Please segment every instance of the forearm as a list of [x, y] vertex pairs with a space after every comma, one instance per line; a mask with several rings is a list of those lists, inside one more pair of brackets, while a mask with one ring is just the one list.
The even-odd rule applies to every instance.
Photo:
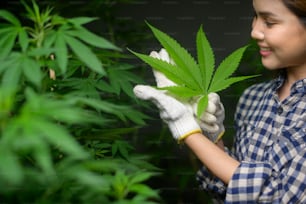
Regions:
[[219, 147], [201, 134], [197, 133], [192, 135], [188, 137], [184, 140], [185, 144], [190, 148], [202, 163], [216, 176], [221, 179], [224, 183], [228, 184], [238, 166], [239, 166], [239, 162], [231, 157], [227, 154]]

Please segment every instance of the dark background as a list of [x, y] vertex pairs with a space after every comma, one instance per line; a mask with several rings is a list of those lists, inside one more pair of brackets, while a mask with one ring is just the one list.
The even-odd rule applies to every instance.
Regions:
[[[150, 31], [145, 22], [146, 21], [171, 36], [195, 56], [195, 40], [198, 29], [202, 25], [214, 51], [217, 65], [234, 50], [250, 42], [250, 35], [253, 12], [251, 0], [229, 0], [225, 1], [217, 0], [183, 0], [179, 1], [165, 0], [108, 1], [110, 0], [74, 1], [53, 0], [55, 1], [38, 1], [42, 4], [50, 4], [55, 5], [60, 14], [66, 16], [96, 16], [102, 19], [91, 24], [90, 28], [106, 38], [114, 40], [116, 44], [124, 49], [124, 53], [129, 54], [125, 48], [129, 48], [138, 52], [148, 53], [152, 50], [159, 50], [161, 47]], [[160, 121], [156, 109], [147, 112], [155, 119], [148, 121], [148, 125], [140, 129], [140, 135], [132, 140], [140, 153], [152, 154], [152, 163], [163, 170], [163, 175], [150, 181], [153, 187], [159, 189], [165, 203], [210, 203], [209, 196], [204, 192], [199, 190], [195, 178], [195, 173], [200, 165], [196, 158], [186, 147], [177, 145], [170, 136], [166, 126]], [[219, 93], [226, 110], [225, 126], [227, 131], [223, 139], [227, 145], [231, 147], [234, 135], [233, 124], [233, 118], [236, 104], [242, 91], [252, 83], [259, 82], [263, 78], [258, 78], [232, 86], [226, 90]], [[244, 61], [236, 73], [240, 75], [257, 73], [260, 66], [256, 57], [254, 60], [252, 52]], [[1, 7], [17, 12], [20, 6], [19, 1], [1, 1]], [[145, 81], [150, 84], [154, 82], [151, 69], [147, 69], [145, 76]], [[140, 60], [134, 59], [132, 63], [142, 65]]]

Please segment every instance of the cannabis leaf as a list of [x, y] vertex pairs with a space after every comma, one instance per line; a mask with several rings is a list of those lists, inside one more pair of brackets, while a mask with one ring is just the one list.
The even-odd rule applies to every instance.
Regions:
[[215, 69], [215, 60], [213, 50], [201, 26], [198, 31], [196, 37], [197, 55], [198, 61], [195, 60], [188, 51], [184, 48], [173, 38], [148, 23], [147, 23], [156, 38], [167, 51], [175, 64], [171, 64], [144, 54], [140, 54], [129, 49], [130, 53], [131, 52], [153, 68], [161, 72], [169, 79], [177, 85], [160, 88], [167, 90], [171, 93], [181, 98], [189, 99], [198, 97], [197, 116], [200, 117], [207, 107], [208, 101], [208, 94], [212, 92], [218, 92], [227, 88], [234, 83], [257, 76], [258, 75], [231, 77], [231, 76], [237, 69], [244, 52], [248, 46], [248, 45], [242, 47], [234, 51], [221, 62], [219, 66]]

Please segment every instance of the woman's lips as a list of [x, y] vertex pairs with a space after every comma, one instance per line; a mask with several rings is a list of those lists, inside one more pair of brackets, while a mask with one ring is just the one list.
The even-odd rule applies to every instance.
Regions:
[[260, 47], [260, 51], [259, 52], [262, 57], [266, 57], [269, 56], [272, 52], [270, 48], [262, 47]]

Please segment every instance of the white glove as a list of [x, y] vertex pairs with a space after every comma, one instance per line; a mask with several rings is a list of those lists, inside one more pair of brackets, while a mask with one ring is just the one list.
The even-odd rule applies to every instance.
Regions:
[[[208, 105], [205, 111], [201, 116], [199, 119], [199, 124], [202, 130], [204, 135], [206, 136], [212, 141], [216, 143], [221, 139], [224, 133], [225, 129], [223, 123], [225, 116], [224, 108], [222, 102], [221, 104], [220, 98], [218, 94], [213, 92], [208, 94]], [[193, 109], [194, 117], [196, 117], [197, 105], [197, 103], [192, 103]]]
[[179, 142], [184, 139], [190, 135], [194, 133], [201, 133], [201, 129], [199, 125], [193, 116], [192, 110], [187, 107], [183, 104], [177, 100], [170, 96], [166, 95], [165, 91], [158, 90], [150, 86], [140, 85], [134, 86], [134, 94], [139, 98], [143, 100], [149, 100], [153, 102], [159, 109], [160, 113], [160, 117], [167, 123], [170, 130], [174, 138]]
[[[208, 93], [208, 105], [205, 111], [198, 120], [197, 115], [197, 109], [198, 99], [191, 99], [187, 104], [183, 103], [188, 109], [192, 108], [195, 120], [197, 120], [202, 130], [204, 135], [206, 136], [212, 141], [216, 143], [223, 136], [224, 132], [224, 127], [223, 123], [225, 115], [224, 114], [224, 108], [222, 103], [221, 103], [219, 95], [216, 93]], [[162, 88], [160, 87], [174, 86], [176, 85], [173, 81], [169, 80], [166, 76], [157, 70], [153, 69], [153, 74], [154, 74], [157, 87]], [[162, 48], [159, 52], [153, 50], [150, 54], [150, 56], [167, 62], [171, 64], [174, 64], [173, 60], [170, 57], [166, 50]]]

